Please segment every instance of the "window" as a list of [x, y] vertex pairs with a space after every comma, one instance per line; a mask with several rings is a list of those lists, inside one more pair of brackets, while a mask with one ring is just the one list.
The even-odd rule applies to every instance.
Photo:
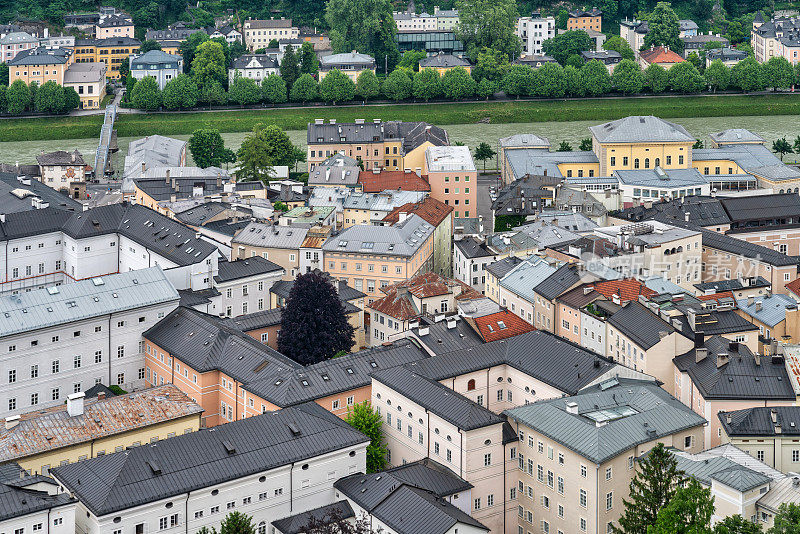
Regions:
[[608, 467], [607, 469], [606, 467], [605, 478], [607, 480], [611, 480], [612, 478], [612, 467]]
[[481, 509], [481, 499], [479, 498], [475, 498], [474, 501], [474, 505], [473, 509], [476, 511]]
[[580, 527], [581, 531], [586, 531], [587, 527], [587, 522], [585, 518], [580, 518]]
[[791, 455], [792, 461], [793, 462], [795, 463], [800, 462], [800, 450], [796, 449], [791, 451]]
[[15, 383], [16, 381], [16, 370], [9, 370], [8, 375], [8, 382], [11, 383]]
[[557, 478], [557, 490], [559, 494], [563, 495], [564, 493], [564, 481], [563, 477], [559, 476]]
[[585, 465], [581, 465], [580, 468], [580, 474], [582, 478], [586, 478], [587, 476], [587, 468]]
[[684, 448], [688, 449], [692, 447], [693, 441], [693, 437], [691, 436], [686, 436], [684, 439]]
[[764, 460], [765, 455], [763, 450], [760, 450], [756, 451], [756, 456], [759, 461], [763, 462]]
[[55, 374], [59, 373], [60, 369], [60, 361], [58, 360], [53, 360], [51, 363], [51, 369], [53, 374]]
[[584, 508], [588, 507], [587, 506], [587, 493], [585, 489], [580, 489], [579, 492], [579, 505]]
[[606, 495], [606, 510], [611, 510], [613, 506], [613, 492], [608, 492]]
[[486, 453], [488, 454], [484, 454], [484, 466], [491, 466], [491, 453]]

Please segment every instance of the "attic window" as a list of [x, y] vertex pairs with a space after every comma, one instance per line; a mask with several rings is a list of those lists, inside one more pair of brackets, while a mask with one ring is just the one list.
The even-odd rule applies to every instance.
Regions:
[[370, 366], [373, 368], [377, 368], [378, 366], [376, 362], [374, 361], [370, 361]]
[[492, 325], [490, 324], [487, 325], [489, 332], [494, 332], [494, 329]]
[[507, 328], [504, 322], [502, 321], [498, 321], [498, 325], [501, 330]]
[[52, 287], [48, 287], [47, 290], [48, 294], [52, 295], [60, 293], [58, 287], [54, 286], [50, 286]]
[[104, 281], [101, 277], [97, 277], [97, 278], [92, 279], [92, 281], [95, 286], [99, 286], [104, 285]]
[[322, 374], [321, 376], [324, 381], [328, 381], [330, 380], [329, 375], [325, 373], [326, 374]]
[[341, 247], [346, 247], [348, 243], [349, 242], [342, 240], [344, 241], [340, 241], [338, 246]]
[[353, 373], [354, 375], [354, 372], [352, 368], [346, 368], [347, 373], [352, 375]]
[[275, 380], [277, 381], [273, 384], [276, 386], [280, 386], [282, 384], [282, 380], [278, 379], [280, 380]]
[[304, 387], [309, 387], [310, 385], [308, 381], [306, 380], [302, 380], [301, 383]]
[[73, 308], [77, 306], [76, 301], [67, 301], [66, 304], [68, 308]]

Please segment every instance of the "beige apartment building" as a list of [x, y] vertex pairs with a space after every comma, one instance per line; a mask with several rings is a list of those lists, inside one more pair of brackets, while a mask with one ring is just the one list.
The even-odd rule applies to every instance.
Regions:
[[107, 396], [102, 391], [95, 398], [86, 398], [83, 392], [69, 395], [66, 404], [43, 410], [38, 410], [6, 418], [0, 433], [0, 463], [16, 462], [29, 473], [47, 475], [51, 468], [121, 451], [127, 448], [154, 443], [160, 440], [199, 430], [203, 409], [177, 387], [168, 384], [118, 396]]
[[635, 474], [636, 460], [660, 442], [666, 446], [689, 452], [699, 452], [702, 448], [702, 428], [706, 421], [652, 382], [612, 378], [604, 382], [585, 388], [574, 396], [543, 401], [505, 411], [518, 436], [517, 507], [516, 521], [519, 531], [573, 534], [610, 532], [610, 524], [615, 524], [624, 510], [623, 500], [629, 497], [629, 484]]
[[74, 56], [71, 50], [62, 48], [48, 49], [42, 47], [23, 51], [19, 53], [11, 60], [7, 62], [9, 69], [9, 85], [18, 79], [29, 85], [35, 81], [40, 86], [49, 81], [53, 81], [59, 85], [63, 85], [65, 72], [74, 61]]
[[300, 272], [300, 249], [303, 244], [310, 229], [306, 227], [284, 226], [252, 222], [233, 236], [231, 243], [231, 260], [242, 259], [257, 256], [267, 259], [283, 267], [285, 271], [283, 280], [293, 280]]
[[469, 148], [465, 146], [429, 146], [425, 152], [425, 159], [424, 174], [427, 174], [433, 198], [453, 207], [455, 218], [467, 218], [477, 216], [477, 171]]
[[800, 472], [800, 406], [780, 406], [768, 407], [762, 406], [752, 408], [718, 413], [718, 418], [722, 428], [721, 442], [731, 444], [771, 467], [784, 473], [791, 472]]
[[271, 19], [263, 20], [249, 19], [245, 21], [242, 27], [242, 31], [245, 45], [248, 51], [252, 52], [257, 49], [267, 48], [271, 40], [292, 39], [299, 39], [299, 28], [292, 25], [292, 19], [282, 19]]

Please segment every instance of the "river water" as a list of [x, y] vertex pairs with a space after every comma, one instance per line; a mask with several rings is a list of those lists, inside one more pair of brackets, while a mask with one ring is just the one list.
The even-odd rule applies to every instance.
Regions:
[[[576, 151], [579, 141], [589, 136], [588, 127], [599, 123], [597, 121], [572, 121], [568, 122], [544, 122], [530, 123], [441, 125], [448, 131], [452, 143], [459, 142], [474, 147], [481, 142], [487, 142], [497, 147], [499, 138], [519, 133], [534, 133], [549, 139], [554, 148], [562, 141], [568, 141]], [[694, 136], [708, 143], [708, 134], [730, 128], [746, 128], [766, 138], [768, 146], [777, 138], [786, 137], [791, 144], [800, 133], [800, 124], [797, 116], [746, 116], [742, 117], [681, 118], [674, 121], [682, 125]], [[34, 163], [36, 155], [42, 151], [49, 152], [57, 150], [79, 150], [90, 162], [97, 147], [97, 139], [72, 139], [64, 140], [33, 141], [0, 143], [0, 163]], [[120, 169], [129, 144], [134, 138], [118, 138], [119, 150], [112, 159], [116, 169]], [[227, 147], [237, 150], [247, 133], [222, 133]], [[294, 144], [305, 147], [306, 133], [303, 129], [286, 132]], [[785, 157], [785, 162], [795, 162], [797, 155], [791, 154]], [[177, 135], [172, 137], [187, 140], [189, 135]], [[631, 113], [635, 114], [636, 110], [632, 108]]]

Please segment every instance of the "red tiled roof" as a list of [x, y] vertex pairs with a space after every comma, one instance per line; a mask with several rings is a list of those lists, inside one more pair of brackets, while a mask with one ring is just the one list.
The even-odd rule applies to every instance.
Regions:
[[702, 301], [717, 300], [723, 298], [734, 298], [733, 292], [729, 291], [723, 291], [707, 295], [697, 295], [696, 298]]
[[495, 341], [508, 338], [535, 330], [534, 327], [516, 315], [506, 310], [473, 319], [476, 325], [482, 338], [487, 342]]
[[796, 295], [800, 296], [800, 278], [798, 278], [791, 282], [790, 282], [784, 286], [790, 291]]
[[659, 46], [649, 50], [640, 51], [640, 56], [647, 64], [662, 63], [680, 63], [686, 61], [680, 55], [667, 48]]
[[371, 171], [360, 171], [358, 181], [362, 186], [365, 193], [374, 193], [386, 190], [420, 191], [429, 192], [431, 191], [430, 185], [424, 177], [421, 177], [414, 172], [398, 171], [390, 171], [384, 170], [379, 173]]
[[606, 299], [611, 299], [613, 295], [619, 295], [621, 302], [637, 300], [640, 294], [648, 297], [656, 295], [656, 292], [648, 288], [635, 279], [624, 279], [620, 280], [612, 280], [597, 282], [592, 284], [595, 291], [600, 292]]
[[453, 212], [454, 208], [432, 197], [428, 197], [421, 201], [416, 203], [407, 203], [392, 210], [382, 221], [392, 224], [399, 223], [400, 213], [416, 214], [430, 224], [436, 227], [443, 221]]
[[462, 291], [454, 298], [461, 300], [480, 298], [484, 296], [472, 288], [460, 281], [446, 278], [432, 272], [426, 272], [415, 276], [408, 280], [394, 284], [382, 289], [386, 295], [367, 306], [375, 310], [400, 320], [407, 320], [417, 318], [420, 314], [409, 297], [397, 289], [406, 288], [410, 294], [420, 299], [449, 294], [453, 292], [454, 286], [459, 286]]

